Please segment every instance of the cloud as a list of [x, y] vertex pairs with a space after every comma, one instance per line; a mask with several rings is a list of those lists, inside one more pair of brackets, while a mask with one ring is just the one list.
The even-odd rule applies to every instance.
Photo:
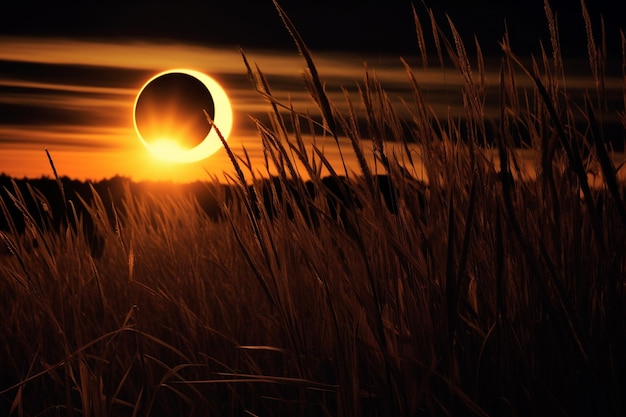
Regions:
[[[261, 168], [264, 163], [261, 141], [251, 117], [269, 123], [267, 113], [270, 108], [265, 99], [253, 89], [239, 50], [232, 48], [203, 47], [181, 43], [152, 43], [129, 40], [112, 42], [55, 38], [28, 38], [0, 37], [0, 155], [0, 170], [13, 169], [33, 175], [42, 170], [41, 174], [47, 174], [47, 164], [34, 163], [32, 158], [39, 158], [43, 147], [59, 149], [67, 156], [66, 175], [82, 178], [144, 172], [149, 177], [151, 170], [139, 166], [146, 153], [135, 135], [132, 118], [132, 110], [135, 96], [143, 84], [156, 73], [177, 67], [195, 69], [209, 74], [223, 86], [229, 95], [234, 112], [235, 125], [230, 140], [239, 151], [243, 145]], [[407, 112], [413, 100], [406, 70], [398, 57], [380, 54], [368, 57], [346, 53], [313, 53], [317, 68], [333, 104], [341, 111], [346, 109], [344, 86], [358, 113], [362, 110], [357, 83], [362, 83], [366, 72], [370, 78], [379, 78], [397, 112]], [[264, 50], [245, 51], [250, 64], [258, 67], [267, 78], [276, 99], [295, 108], [297, 112], [317, 114], [316, 106], [305, 87], [301, 76], [306, 70], [305, 63], [296, 52]], [[423, 69], [413, 57], [407, 57], [413, 65], [416, 80], [437, 116], [446, 117], [449, 111], [454, 116], [464, 115], [462, 96], [463, 80], [454, 69]], [[487, 68], [486, 82], [494, 87], [487, 98], [487, 117], [497, 117], [497, 108], [489, 103], [498, 103], [498, 66]], [[567, 78], [569, 92], [590, 87], [588, 76], [575, 74]], [[212, 157], [203, 162], [215, 170], [229, 167], [228, 159], [223, 155]], [[607, 77], [606, 89], [621, 93], [622, 79]], [[340, 166], [339, 155], [333, 155], [333, 146], [327, 146], [330, 160]], [[531, 88], [531, 81], [521, 77], [516, 81], [521, 88]], [[189, 169], [185, 175], [189, 177], [189, 172], [204, 176], [203, 169]], [[164, 169], [152, 167], [154, 171], [164, 175]]]

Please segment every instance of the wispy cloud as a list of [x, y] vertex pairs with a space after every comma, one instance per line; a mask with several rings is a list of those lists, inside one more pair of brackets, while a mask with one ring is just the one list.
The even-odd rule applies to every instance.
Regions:
[[[195, 166], [165, 168], [151, 160], [135, 135], [132, 118], [132, 110], [136, 94], [145, 81], [158, 72], [174, 68], [191, 68], [210, 74], [222, 85], [229, 94], [234, 111], [235, 125], [230, 139], [236, 151], [244, 146], [256, 165], [262, 168], [264, 160], [260, 141], [249, 116], [264, 118], [269, 107], [263, 97], [254, 91], [248, 79], [240, 51], [235, 48], [204, 47], [179, 43], [149, 43], [130, 40], [113, 42], [54, 38], [0, 38], [0, 172], [18, 175], [38, 176], [48, 173], [47, 161], [42, 153], [44, 147], [52, 148], [61, 162], [63, 174], [78, 178], [96, 178], [118, 175], [128, 175], [138, 179], [157, 175], [178, 175], [186, 180], [206, 177], [205, 169], [216, 173], [229, 168], [228, 158], [217, 154]], [[398, 56], [380, 56], [368, 57], [346, 53], [312, 53], [332, 101], [339, 106], [345, 103], [341, 87], [346, 87], [357, 106], [360, 102], [355, 84], [362, 82], [366, 70], [381, 80], [398, 109], [403, 110], [402, 99], [411, 104], [412, 99], [406, 71]], [[316, 109], [314, 103], [304, 87], [302, 76], [305, 65], [295, 49], [291, 51], [245, 50], [248, 62], [258, 66], [270, 82], [273, 94], [280, 100], [303, 112]], [[424, 69], [415, 64], [415, 74], [435, 112], [440, 115], [463, 114], [462, 90], [464, 80], [451, 68]], [[568, 87], [584, 89], [590, 85], [587, 77], [575, 75], [568, 78]], [[486, 74], [487, 83], [498, 87], [498, 69], [492, 67]], [[607, 90], [621, 91], [622, 80], [618, 77], [607, 79]], [[332, 147], [327, 147], [329, 160], [340, 165]], [[487, 117], [496, 117], [495, 108], [488, 108]], [[524, 87], [525, 79], [519, 78], [519, 86]]]

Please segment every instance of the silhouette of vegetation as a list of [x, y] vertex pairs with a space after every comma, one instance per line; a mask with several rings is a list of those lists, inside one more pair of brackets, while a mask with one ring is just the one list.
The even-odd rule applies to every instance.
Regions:
[[[626, 230], [625, 187], [604, 126], [620, 121], [623, 135], [626, 130], [626, 109], [609, 107], [605, 98], [606, 43], [595, 41], [591, 20], [582, 1], [592, 86], [580, 102], [569, 93], [555, 15], [545, 1], [550, 46], [528, 61], [516, 56], [505, 33], [498, 85], [500, 116], [495, 122], [484, 117], [485, 71], [479, 44], [475, 46], [474, 65], [452, 22], [443, 29], [428, 10], [414, 13], [422, 61], [450, 59], [465, 82], [460, 97], [467, 115], [439, 122], [420, 85], [418, 72], [405, 65], [415, 101], [404, 104], [411, 114], [401, 118], [373, 73], [368, 70], [359, 88], [361, 102], [340, 113], [327, 95], [310, 52], [279, 5], [274, 3], [305, 61], [304, 83], [319, 107], [318, 114], [307, 115], [276, 99], [261, 71], [242, 58], [254, 87], [269, 102], [269, 122], [256, 121], [267, 157], [267, 176], [227, 148], [235, 174], [227, 185], [211, 181], [178, 186], [162, 183], [135, 183], [119, 178], [88, 185], [64, 178], [21, 181], [1, 176], [0, 239], [6, 250], [0, 254], [0, 414], [112, 416], [184, 415], [333, 416], [498, 415], [623, 415], [626, 411], [626, 281]], [[323, 135], [359, 161], [359, 173], [330, 165], [311, 136]], [[435, 54], [427, 53], [424, 16], [429, 26]], [[363, 149], [362, 138], [371, 139], [373, 150]]]

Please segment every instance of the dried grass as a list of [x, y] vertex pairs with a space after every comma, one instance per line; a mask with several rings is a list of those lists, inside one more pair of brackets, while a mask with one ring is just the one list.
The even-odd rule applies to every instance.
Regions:
[[[40, 209], [33, 213], [16, 184], [0, 207], [8, 219], [10, 205], [18, 208], [28, 227], [20, 234], [13, 223], [0, 236], [10, 253], [0, 259], [0, 310], [4, 319], [0, 339], [0, 412], [13, 415], [382, 415], [540, 415], [623, 414], [626, 360], [624, 293], [626, 229], [623, 188], [602, 131], [607, 111], [603, 78], [607, 54], [595, 44], [590, 17], [582, 3], [595, 96], [577, 102], [567, 89], [566, 69], [559, 50], [558, 21], [545, 2], [552, 51], [527, 64], [513, 53], [506, 34], [498, 89], [500, 116], [494, 124], [485, 117], [486, 67], [476, 42], [477, 68], [452, 22], [448, 22], [450, 38], [427, 9], [436, 54], [443, 69], [445, 53], [465, 81], [460, 100], [467, 111], [463, 119], [437, 119], [420, 83], [419, 73], [403, 61], [414, 101], [402, 103], [410, 117], [402, 117], [371, 68], [366, 69], [356, 104], [344, 89], [348, 111], [342, 114], [327, 96], [310, 51], [281, 7], [275, 3], [306, 64], [305, 84], [319, 107], [313, 115], [276, 100], [263, 73], [242, 57], [254, 87], [269, 102], [270, 124], [255, 120], [266, 153], [266, 172], [278, 172], [271, 182], [261, 179], [262, 170], [227, 148], [236, 173], [231, 183], [235, 199], [222, 199], [223, 220], [211, 220], [189, 195], [166, 197], [135, 193], [126, 187], [122, 206], [108, 207], [92, 187], [92, 199], [73, 202], [59, 181], [67, 218], [61, 230], [52, 229], [44, 195], [31, 187], [28, 191]], [[336, 171], [314, 140], [321, 130], [315, 116], [322, 116], [323, 132], [358, 160], [360, 172]], [[83, 204], [104, 243], [102, 256], [92, 257], [84, 223], [74, 205]], [[422, 65], [428, 66], [426, 31], [414, 9]], [[520, 166], [519, 143], [532, 155], [536, 172], [529, 176]], [[374, 166], [369, 165], [363, 137], [372, 138]], [[588, 179], [593, 166], [600, 166], [601, 180], [592, 187]], [[207, 182], [207, 189], [221, 197], [218, 183]], [[422, 183], [419, 165], [424, 167], [428, 184]], [[390, 141], [402, 144], [389, 152]], [[524, 76], [533, 82], [522, 89]]]

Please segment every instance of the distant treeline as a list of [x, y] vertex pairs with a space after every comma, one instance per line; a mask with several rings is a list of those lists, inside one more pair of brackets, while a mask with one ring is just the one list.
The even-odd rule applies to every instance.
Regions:
[[[257, 216], [263, 211], [269, 218], [273, 218], [277, 212], [283, 210], [290, 216], [298, 209], [311, 222], [316, 223], [318, 219], [312, 203], [316, 197], [323, 196], [331, 214], [338, 221], [347, 221], [343, 216], [346, 207], [358, 206], [362, 204], [353, 188], [355, 184], [342, 177], [328, 176], [315, 183], [308, 181], [283, 181], [276, 177], [260, 180], [243, 191], [239, 186], [199, 181], [186, 184], [177, 184], [169, 182], [134, 182], [127, 178], [117, 176], [96, 182], [85, 182], [64, 177], [57, 179], [46, 177], [35, 179], [16, 179], [0, 173], [0, 231], [23, 233], [29, 221], [43, 231], [61, 231], [68, 227], [78, 230], [77, 225], [80, 221], [81, 228], [91, 243], [94, 255], [98, 256], [102, 250], [102, 243], [97, 233], [87, 208], [93, 204], [94, 195], [101, 199], [107, 213], [111, 227], [115, 227], [116, 219], [124, 220], [125, 200], [130, 197], [140, 199], [150, 195], [159, 198], [193, 198], [211, 221], [220, 221], [224, 219], [224, 208], [243, 204], [245, 198], [251, 198], [255, 203], [254, 210]], [[373, 178], [376, 190], [387, 208], [392, 212], [397, 211], [398, 193], [389, 176], [379, 175]], [[413, 189], [417, 204], [421, 205], [425, 203], [426, 184], [416, 180]]]

